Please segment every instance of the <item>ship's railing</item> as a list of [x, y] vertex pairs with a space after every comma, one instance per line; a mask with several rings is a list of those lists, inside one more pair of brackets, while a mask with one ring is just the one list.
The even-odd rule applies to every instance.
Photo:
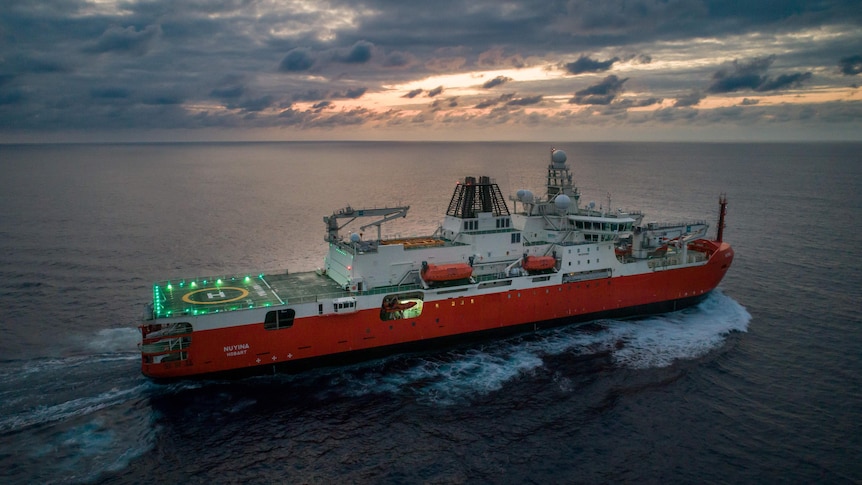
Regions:
[[687, 264], [699, 263], [705, 261], [709, 258], [706, 254], [696, 251], [689, 251], [684, 261], [683, 258], [683, 253], [678, 253], [658, 258], [650, 259], [647, 263], [649, 268], [657, 271]]
[[465, 234], [482, 235], [500, 233], [507, 233], [516, 232], [519, 230], [512, 228], [500, 228], [502, 229], [478, 230], [470, 230], [460, 231]]
[[660, 230], [664, 229], [675, 228], [685, 226], [709, 225], [707, 221], [703, 220], [698, 220], [696, 221], [690, 221], [668, 222], [650, 222], [646, 224], [645, 229], [649, 231], [654, 230]]

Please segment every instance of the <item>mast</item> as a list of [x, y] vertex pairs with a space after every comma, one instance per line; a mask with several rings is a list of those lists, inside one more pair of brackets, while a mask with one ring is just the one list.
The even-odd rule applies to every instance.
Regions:
[[719, 203], [720, 207], [718, 223], [717, 227], [717, 231], [716, 242], [722, 242], [723, 238], [723, 232], [725, 227], [725, 221], [727, 201], [726, 194], [722, 193], [719, 198]]

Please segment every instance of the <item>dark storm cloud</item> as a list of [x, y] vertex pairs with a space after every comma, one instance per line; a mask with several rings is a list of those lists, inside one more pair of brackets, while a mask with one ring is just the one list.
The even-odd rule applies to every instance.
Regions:
[[609, 70], [614, 64], [620, 60], [618, 56], [605, 61], [594, 60], [586, 56], [583, 55], [575, 61], [564, 65], [564, 67], [570, 74], [578, 74], [594, 72], [601, 72]]
[[243, 95], [245, 90], [244, 86], [240, 85], [232, 85], [213, 89], [209, 93], [211, 97], [220, 98], [237, 98]]
[[178, 94], [173, 94], [163, 93], [158, 95], [150, 96], [145, 96], [140, 99], [143, 104], [158, 105], [172, 105], [181, 104], [185, 101], [184, 97]]
[[234, 109], [238, 109], [250, 112], [259, 112], [274, 106], [274, 98], [268, 94], [257, 98], [244, 99], [227, 107]]
[[101, 88], [93, 88], [89, 91], [92, 98], [110, 99], [123, 99], [131, 97], [131, 93], [128, 89], [117, 87], [105, 87]]
[[124, 27], [114, 26], [109, 28], [93, 43], [84, 47], [84, 52], [97, 53], [104, 53], [108, 52], [127, 53], [135, 55], [144, 55], [149, 49], [151, 44], [157, 36], [162, 33], [160, 25], [149, 25], [140, 30], [133, 26]]
[[615, 75], [609, 75], [600, 82], [577, 92], [569, 101], [568, 103], [584, 105], [606, 105], [611, 103], [619, 94], [623, 92], [623, 85], [629, 78], [620, 79]]
[[854, 55], [846, 57], [839, 59], [839, 67], [841, 71], [844, 75], [856, 75], [862, 73], [862, 55]]
[[[291, 101], [317, 102], [338, 99], [354, 99], [417, 82], [436, 74], [461, 74], [476, 70], [557, 67], [572, 73], [606, 72], [625, 61], [644, 96], [638, 99], [622, 98], [622, 82], [604, 92], [576, 93], [572, 100], [625, 108], [709, 86], [764, 93], [807, 84], [815, 71], [819, 87], [828, 76], [859, 75], [862, 68], [858, 49], [846, 50], [858, 42], [862, 13], [857, 0], [726, 2], [715, 0], [515, 0], [503, 6], [496, 1], [393, 2], [389, 0], [320, 0], [295, 9], [284, 3], [236, 0], [178, 2], [174, 0], [126, 0], [111, 2], [76, 0], [4, 0], [0, 16], [0, 130], [100, 129], [135, 128], [263, 127], [284, 125], [334, 127], [340, 122], [353, 126], [376, 118], [366, 110], [354, 110], [330, 117], [333, 109], [316, 113], [291, 107]], [[727, 33], [764, 43], [813, 28], [837, 34], [772, 51], [781, 53], [781, 68], [774, 64], [745, 73], [725, 66], [721, 79], [708, 77], [720, 68], [710, 64], [710, 57], [725, 55], [740, 39], [727, 39]], [[570, 93], [570, 85], [554, 79], [504, 83], [543, 96], [501, 97], [477, 103], [497, 107], [495, 123], [519, 109], [506, 109], [506, 103], [541, 101]], [[653, 41], [678, 41], [681, 64], [695, 59], [700, 67], [684, 72], [635, 72], [639, 63], [668, 61], [669, 48]], [[708, 36], [728, 48], [721, 54], [697, 47]], [[441, 95], [440, 90], [416, 90], [402, 96]], [[471, 120], [491, 113], [472, 113], [461, 120]], [[267, 113], [282, 108], [279, 118]], [[461, 104], [477, 102], [465, 96]]]
[[25, 97], [23, 92], [19, 90], [12, 90], [14, 91], [4, 93], [0, 91], [0, 106], [7, 105], [14, 105], [22, 102]]
[[488, 89], [504, 84], [509, 81], [512, 81], [512, 78], [504, 76], [498, 76], [494, 78], [483, 83], [482, 88]]
[[373, 46], [370, 42], [364, 41], [359, 41], [352, 46], [345, 54], [336, 56], [336, 59], [341, 62], [348, 63], [366, 63], [371, 59]]
[[358, 87], [356, 88], [349, 88], [345, 91], [341, 92], [340, 95], [336, 95], [336, 97], [342, 97], [352, 99], [357, 99], [363, 96], [367, 90], [367, 87]]
[[688, 107], [695, 106], [700, 103], [701, 100], [705, 98], [705, 94], [698, 91], [692, 91], [691, 93], [678, 97], [674, 104], [674, 107]]
[[423, 92], [423, 89], [413, 89], [401, 97], [406, 98], [413, 98], [417, 96]]
[[14, 55], [0, 61], [0, 71], [13, 71], [20, 74], [27, 73], [37, 74], [54, 73], [62, 73], [70, 71], [68, 67], [62, 63], [51, 59], [35, 57], [28, 57], [20, 55]]
[[279, 70], [283, 72], [299, 72], [308, 70], [315, 64], [315, 59], [311, 53], [307, 48], [296, 48], [289, 51], [282, 60], [279, 66]]
[[750, 90], [764, 92], [784, 89], [798, 86], [804, 81], [810, 79], [812, 75], [810, 72], [786, 74], [782, 74], [776, 77], [767, 77], [766, 72], [775, 60], [776, 56], [772, 55], [765, 57], [760, 57], [745, 61], [734, 60], [729, 68], [724, 68], [713, 75], [713, 82], [706, 91], [713, 93], [726, 93], [741, 90]]

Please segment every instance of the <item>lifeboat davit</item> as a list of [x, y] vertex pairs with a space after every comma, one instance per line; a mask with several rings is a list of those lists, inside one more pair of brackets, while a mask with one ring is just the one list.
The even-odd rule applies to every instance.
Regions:
[[424, 264], [421, 274], [422, 279], [428, 282], [439, 282], [466, 279], [471, 277], [473, 268], [468, 263], [454, 263], [450, 264]]
[[537, 271], [546, 270], [554, 268], [557, 260], [552, 256], [527, 256], [522, 263], [523, 268], [529, 271]]

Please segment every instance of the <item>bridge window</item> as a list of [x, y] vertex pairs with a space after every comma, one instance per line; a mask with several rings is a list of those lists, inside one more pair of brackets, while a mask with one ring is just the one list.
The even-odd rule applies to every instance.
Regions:
[[512, 233], [511, 236], [511, 243], [513, 244], [517, 244], [521, 242], [521, 234], [519, 233]]

